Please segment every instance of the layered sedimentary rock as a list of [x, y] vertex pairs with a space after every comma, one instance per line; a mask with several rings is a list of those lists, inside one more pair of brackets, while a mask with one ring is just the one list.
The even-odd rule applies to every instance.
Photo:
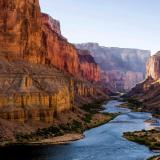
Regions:
[[150, 58], [147, 65], [147, 78], [154, 78], [152, 79], [156, 80], [160, 78], [160, 52], [157, 53]]
[[[0, 17], [0, 55], [12, 60], [22, 59], [32, 63], [45, 64], [49, 64], [53, 65], [62, 71], [66, 71], [73, 75], [76, 75], [77, 77], [81, 77], [80, 72], [80, 62], [77, 49], [64, 38], [61, 34], [60, 24], [59, 21], [55, 20], [48, 15], [40, 12], [39, 0], [29, 0], [25, 1], [15, 0], [1, 0], [0, 3], [1, 8]], [[93, 77], [89, 79], [93, 79], [94, 75], [90, 75]]]
[[43, 43], [44, 38], [44, 34], [42, 30], [41, 19], [41, 14], [38, 0], [25, 0], [27, 1], [21, 0], [0, 0], [0, 9], [1, 7], [0, 16], [0, 42], [1, 40], [0, 47], [0, 54], [8, 58], [8, 59], [17, 58], [22, 58], [35, 63], [43, 63], [45, 62], [45, 58], [46, 52], [44, 42]]
[[114, 90], [120, 91], [122, 92], [126, 90], [128, 91], [138, 83], [144, 79], [146, 70], [145, 68], [147, 61], [150, 56], [150, 51], [144, 50], [135, 49], [119, 48], [111, 47], [111, 48], [100, 46], [96, 43], [86, 43], [82, 44], [78, 44], [75, 46], [79, 49], [82, 49], [89, 50], [91, 54], [94, 58], [96, 62], [100, 65], [102, 72], [102, 81], [105, 82], [110, 83], [111, 88]]
[[89, 53], [78, 51], [77, 50], [74, 45], [69, 43], [61, 34], [60, 28], [58, 24], [57, 26], [57, 21], [53, 19], [48, 15], [46, 14], [42, 14], [43, 31], [44, 31], [46, 39], [46, 43], [47, 53], [46, 59], [49, 64], [52, 64], [61, 70], [66, 71], [73, 75], [77, 77], [82, 77], [88, 80], [93, 81], [99, 81], [99, 77], [100, 71], [98, 66], [95, 62], [94, 60]]
[[60, 22], [59, 21], [52, 18], [52, 17], [45, 13], [42, 13], [42, 18], [43, 24], [48, 26], [49, 27], [59, 35], [61, 36], [61, 31]]
[[30, 66], [30, 64], [22, 62], [20, 63], [9, 63], [3, 60], [4, 61], [0, 61], [1, 65], [3, 64], [3, 67], [1, 67], [0, 72], [1, 77], [0, 78], [0, 117], [4, 119], [15, 121], [25, 122], [29, 120], [46, 122], [49, 123], [53, 122], [55, 115], [72, 108], [74, 100], [74, 91], [73, 80], [69, 77], [64, 75], [64, 74], [53, 68], [49, 68], [44, 66], [33, 66], [35, 65]]
[[76, 48], [65, 39], [61, 34], [60, 25], [58, 21], [53, 19], [46, 14], [41, 14], [38, 0], [0, 0], [0, 38], [1, 42], [0, 47], [0, 118], [7, 120], [25, 123], [29, 121], [34, 121], [46, 123], [53, 123], [56, 115], [72, 109], [77, 104], [76, 97], [82, 97], [88, 99], [88, 97], [93, 97], [97, 95], [103, 95], [96, 86], [86, 80], [95, 81], [99, 81], [99, 73], [98, 66], [90, 55], [80, 55]]
[[152, 56], [149, 60], [147, 66], [147, 72], [145, 81], [136, 85], [128, 94], [129, 97], [133, 97], [142, 102], [143, 102], [144, 108], [145, 109], [153, 112], [157, 114], [160, 114], [160, 75], [160, 65], [159, 67], [160, 61], [160, 56], [159, 51], [158, 53]]
[[89, 51], [85, 50], [78, 50], [79, 55], [78, 53], [80, 64], [80, 70], [82, 77], [86, 77], [84, 78], [90, 81], [94, 81], [96, 82], [100, 81], [100, 69], [99, 65], [95, 62], [94, 58], [91, 56]]
[[58, 34], [52, 29], [52, 25], [47, 25], [51, 23], [46, 23], [46, 19], [43, 24], [43, 30], [45, 34], [46, 40], [46, 44], [47, 54], [46, 59], [47, 59], [49, 64], [53, 64], [55, 66], [59, 69], [65, 71], [66, 71], [74, 75], [79, 75], [79, 64], [78, 53], [74, 46], [72, 44], [68, 43], [66, 39], [62, 38], [62, 36]]

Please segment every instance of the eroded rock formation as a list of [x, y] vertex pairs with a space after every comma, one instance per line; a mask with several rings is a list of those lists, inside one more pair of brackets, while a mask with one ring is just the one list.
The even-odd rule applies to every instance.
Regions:
[[86, 77], [84, 78], [90, 81], [94, 81], [96, 82], [100, 81], [100, 69], [99, 65], [95, 62], [94, 58], [91, 56], [89, 51], [85, 50], [78, 50], [79, 55], [78, 53], [80, 64], [80, 69], [82, 77]]
[[69, 43], [66, 38], [64, 38], [61, 34], [59, 22], [58, 22], [46, 14], [42, 14], [42, 18], [43, 30], [44, 34], [45, 32], [46, 42], [47, 55], [46, 57], [47, 63], [52, 64], [62, 71], [66, 71], [73, 75], [77, 77], [82, 77], [85, 79], [93, 81], [99, 81], [99, 77], [100, 71], [97, 64], [96, 64], [94, 60], [89, 53], [85, 53], [81, 51], [78, 52], [74, 45]]
[[128, 91], [138, 83], [144, 79], [146, 70], [145, 68], [147, 61], [150, 56], [150, 51], [144, 50], [122, 48], [120, 48], [110, 47], [112, 48], [100, 46], [96, 43], [85, 43], [83, 44], [78, 44], [75, 46], [79, 49], [82, 49], [89, 50], [91, 55], [94, 57], [95, 61], [99, 64], [102, 71], [101, 77], [103, 82], [110, 83], [109, 85], [111, 86], [112, 90], [124, 92], [122, 91]]
[[15, 58], [13, 59], [24, 59], [31, 62], [38, 63], [44, 63], [45, 59], [46, 52], [44, 42], [43, 44], [44, 34], [42, 30], [41, 19], [41, 14], [38, 0], [26, 0], [28, 1], [20, 0], [0, 0], [0, 9], [1, 7], [0, 16], [0, 42], [1, 40], [0, 47], [0, 55], [2, 55], [9, 59]]
[[137, 99], [137, 100], [142, 102], [144, 106], [144, 109], [148, 111], [151, 111], [156, 114], [160, 114], [160, 64], [160, 56], [159, 51], [158, 53], [152, 56], [149, 60], [147, 66], [147, 71], [146, 78], [143, 82], [136, 85], [128, 94], [129, 97], [133, 97]]
[[52, 18], [52, 17], [45, 13], [42, 13], [42, 20], [43, 24], [51, 28], [51, 30], [55, 31], [58, 35], [63, 36], [61, 35], [61, 31], [60, 22], [59, 21]]
[[88, 80], [94, 82], [99, 81], [99, 68], [91, 56], [87, 54], [80, 54], [75, 47], [71, 44], [61, 35], [60, 24], [57, 20], [52, 19], [49, 15], [41, 13], [38, 0], [0, 0], [0, 41], [1, 39], [0, 48], [0, 118], [7, 120], [25, 123], [29, 121], [33, 121], [49, 123], [53, 123], [56, 115], [66, 111], [70, 110], [77, 104], [76, 97], [82, 97], [87, 99], [104, 93], [100, 93], [95, 84], [94, 85], [87, 81]]
[[152, 79], [156, 80], [160, 78], [160, 52], [157, 53], [150, 58], [147, 65], [147, 78], [154, 78]]

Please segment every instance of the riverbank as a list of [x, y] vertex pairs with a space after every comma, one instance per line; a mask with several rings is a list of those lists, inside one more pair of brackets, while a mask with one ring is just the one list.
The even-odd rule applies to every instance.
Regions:
[[[84, 133], [85, 138], [79, 141], [73, 142], [66, 145], [66, 144], [56, 145], [48, 144], [48, 139], [50, 143], [52, 137], [45, 138], [47, 142], [47, 146], [43, 145], [45, 143], [39, 144], [29, 144], [29, 146], [21, 144], [17, 146], [13, 145], [13, 146], [4, 147], [0, 149], [0, 154], [3, 159], [7, 160], [14, 159], [18, 160], [27, 159], [42, 159], [46, 160], [51, 159], [58, 160], [75, 159], [79, 159], [80, 156], [82, 160], [90, 159], [91, 156], [93, 159], [102, 160], [113, 160], [117, 157], [122, 157], [120, 158], [125, 160], [136, 159], [146, 159], [156, 154], [153, 152], [148, 150], [145, 146], [130, 142], [126, 139], [122, 138], [122, 133], [131, 131], [136, 130], [140, 130], [144, 129], [144, 121], [150, 118], [150, 114], [142, 113], [138, 113], [132, 112], [127, 109], [122, 109], [118, 106], [121, 102], [113, 100], [114, 101], [110, 101], [105, 105], [104, 103], [103, 107], [105, 108], [104, 112], [118, 113], [121, 112], [122, 114], [117, 117], [112, 122], [93, 129], [89, 130]], [[42, 134], [49, 131], [42, 130], [38, 134]], [[61, 136], [57, 138], [61, 139], [65, 137]], [[54, 130], [51, 127], [50, 130]], [[69, 135], [69, 139], [72, 135]], [[68, 134], [66, 132], [65, 136]]]
[[128, 108], [135, 112], [149, 112], [151, 113], [153, 117], [158, 118], [160, 118], [159, 110], [158, 112], [156, 109], [152, 108], [147, 108], [144, 104], [144, 103], [140, 101], [135, 98], [131, 97], [130, 98], [128, 97], [122, 97], [121, 101], [125, 103], [123, 103], [122, 102], [121, 107], [126, 108]]
[[93, 103], [86, 104], [79, 108], [78, 107], [73, 109], [73, 111], [67, 114], [67, 113], [64, 114], [59, 117], [57, 117], [57, 119], [54, 124], [46, 128], [39, 128], [35, 131], [28, 134], [21, 132], [20, 132], [16, 135], [14, 140], [10, 140], [4, 141], [0, 143], [0, 146], [15, 145], [41, 145], [56, 144], [60, 144], [69, 143], [69, 142], [78, 140], [84, 138], [83, 132], [89, 129], [97, 127], [110, 121], [120, 114], [104, 113], [99, 112], [103, 110], [102, 104], [103, 106], [104, 101], [97, 101]]
[[123, 136], [127, 139], [134, 142], [148, 146], [151, 150], [160, 151], [160, 131], [158, 130], [153, 129], [155, 130], [144, 131], [146, 130], [141, 131], [129, 132], [124, 133]]
[[155, 156], [151, 157], [148, 159], [146, 160], [160, 160], [160, 156]]

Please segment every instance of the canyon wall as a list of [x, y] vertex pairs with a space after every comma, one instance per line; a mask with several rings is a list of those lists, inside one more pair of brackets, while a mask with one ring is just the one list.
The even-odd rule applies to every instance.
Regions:
[[42, 13], [42, 20], [43, 24], [51, 28], [51, 30], [55, 31], [59, 36], [62, 36], [61, 32], [61, 28], [60, 23], [59, 21], [52, 18], [52, 17], [45, 13]]
[[46, 123], [54, 123], [54, 120], [58, 114], [72, 110], [75, 106], [79, 105], [79, 101], [76, 100], [82, 98], [84, 102], [88, 103], [90, 98], [92, 100], [97, 96], [105, 96], [100, 90], [96, 84], [92, 85], [99, 80], [100, 71], [98, 66], [90, 54], [83, 51], [78, 51], [73, 44], [71, 44], [61, 35], [60, 24], [57, 20], [55, 20], [48, 15], [40, 12], [39, 0], [0, 0], [0, 41], [1, 39], [0, 48], [0, 118], [11, 121], [27, 123], [29, 121], [34, 121]]
[[82, 77], [86, 77], [84, 78], [90, 81], [94, 81], [96, 82], [100, 81], [100, 69], [99, 65], [95, 62], [94, 58], [91, 56], [89, 51], [85, 50], [78, 50], [78, 55], [80, 63], [80, 69]]
[[40, 8], [38, 0], [26, 0], [28, 1], [20, 0], [0, 0], [0, 9], [1, 7], [0, 16], [0, 42], [1, 40], [0, 47], [0, 55], [4, 56], [9, 59], [24, 59], [31, 62], [36, 63], [44, 63], [45, 59], [46, 52], [45, 47], [43, 42], [44, 34], [42, 30], [41, 19], [41, 15]]
[[91, 55], [88, 55], [91, 53], [86, 53], [82, 51], [78, 51], [73, 44], [70, 44], [67, 40], [67, 39], [62, 36], [61, 33], [59, 25], [57, 25], [57, 21], [52, 18], [48, 15], [46, 14], [42, 14], [42, 18], [43, 30], [45, 34], [46, 39], [46, 43], [47, 55], [46, 57], [47, 63], [52, 64], [59, 69], [63, 71], [66, 71], [75, 76], [79, 78], [83, 78], [88, 80], [91, 81], [95, 81], [95, 82], [99, 81], [99, 77], [100, 71], [98, 66], [95, 62]]
[[160, 53], [158, 52], [150, 58], [147, 64], [147, 69], [146, 78], [143, 82], [136, 85], [127, 95], [129, 97], [133, 97], [139, 101], [141, 101], [143, 104], [143, 109], [147, 111], [150, 111], [156, 114], [160, 114], [160, 64]]
[[134, 86], [145, 78], [146, 69], [145, 68], [147, 62], [150, 56], [150, 51], [145, 50], [133, 49], [111, 47], [109, 47], [98, 46], [100, 45], [96, 43], [84, 43], [82, 44], [76, 44], [77, 49], [82, 49], [89, 50], [91, 54], [94, 58], [97, 64], [98, 63], [99, 64], [102, 72], [101, 73], [101, 77], [103, 82], [110, 83], [112, 89], [118, 91], [122, 92], [130, 90]]
[[150, 58], [147, 65], [147, 76], [146, 74], [147, 78], [151, 78], [155, 80], [159, 79], [160, 77], [160, 52], [158, 52]]
[[[0, 55], [5, 57], [11, 60], [12, 59], [16, 60], [21, 59], [25, 60], [31, 63], [44, 64], [49, 64], [53, 65], [59, 69], [63, 71], [67, 71], [69, 73], [78, 77], [82, 77], [80, 70], [80, 62], [77, 49], [64, 38], [61, 34], [60, 23], [52, 18], [48, 15], [41, 12], [38, 0], [29, 0], [25, 1], [17, 0], [0, 0], [0, 5], [1, 9], [0, 14], [0, 38], [1, 42], [0, 47]], [[94, 80], [94, 75], [91, 75], [90, 79]]]

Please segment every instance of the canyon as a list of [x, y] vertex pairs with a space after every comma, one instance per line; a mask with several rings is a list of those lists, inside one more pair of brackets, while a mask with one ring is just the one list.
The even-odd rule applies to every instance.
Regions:
[[[62, 35], [60, 21], [53, 19], [49, 14], [42, 13], [38, 0], [0, 0], [0, 38], [1, 42], [0, 47], [0, 144], [4, 142], [15, 142], [17, 137], [22, 137], [42, 131], [46, 132], [47, 128], [55, 131], [55, 126], [61, 126], [61, 131], [66, 130], [66, 126], [74, 129], [81, 124], [88, 122], [84, 125], [83, 130], [89, 126], [88, 121], [95, 123], [89, 125], [94, 127], [98, 124], [103, 123], [111, 119], [113, 115], [104, 115], [101, 113], [96, 114], [101, 108], [101, 103], [110, 99], [109, 95], [114, 92], [122, 92], [130, 90], [137, 83], [144, 79], [145, 67], [146, 62], [150, 56], [150, 51], [144, 50], [116, 48], [111, 48], [103, 47], [93, 43], [76, 45], [69, 43], [67, 39]], [[148, 75], [157, 78], [157, 74], [148, 69]], [[156, 62], [155, 68], [160, 64]], [[92, 122], [90, 116], [94, 117]], [[100, 106], [97, 110], [94, 107]]]
[[159, 116], [160, 112], [160, 108], [159, 107], [160, 103], [159, 99], [160, 87], [160, 52], [158, 52], [150, 58], [147, 64], [147, 71], [145, 80], [141, 83], [137, 84], [136, 87], [135, 87], [129, 92], [127, 96], [139, 101], [143, 104], [143, 110], [148, 111], [150, 111], [156, 115]]
[[132, 88], [138, 83], [144, 80], [146, 71], [146, 64], [150, 56], [150, 51], [146, 50], [132, 49], [125, 48], [107, 47], [101, 46], [97, 43], [84, 43], [80, 44], [76, 44], [77, 49], [89, 50], [91, 55], [93, 56], [95, 60], [99, 65], [101, 69], [101, 80], [103, 83], [107, 83], [109, 87], [112, 90], [122, 92], [128, 91]]
[[19, 133], [28, 134], [35, 131], [40, 128], [45, 128], [61, 122], [69, 123], [69, 120], [57, 120], [57, 117], [62, 115], [64, 119], [67, 115], [71, 122], [75, 118], [79, 112], [81, 112], [82, 119], [86, 112], [79, 111], [83, 105], [93, 102], [97, 99], [108, 99], [107, 95], [97, 83], [100, 78], [100, 70], [98, 65], [88, 52], [77, 50], [74, 45], [68, 42], [66, 38], [61, 35], [60, 23], [45, 13], [41, 13], [40, 5], [38, 0], [28, 0], [24, 1], [18, 0], [0, 0], [0, 38], [1, 42], [0, 47], [0, 128], [0, 142], [15, 140], [17, 134]]

